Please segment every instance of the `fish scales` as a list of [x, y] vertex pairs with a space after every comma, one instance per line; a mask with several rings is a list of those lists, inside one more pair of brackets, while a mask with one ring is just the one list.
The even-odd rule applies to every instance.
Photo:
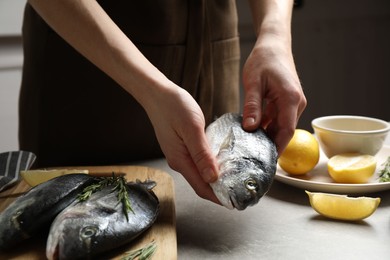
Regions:
[[260, 199], [270, 189], [276, 170], [278, 153], [275, 145], [262, 128], [252, 132], [244, 131], [241, 125], [242, 116], [237, 114], [228, 113], [221, 116], [207, 127], [206, 133], [212, 152], [216, 156], [219, 166], [219, 175], [217, 181], [210, 184], [215, 194], [220, 201], [222, 205], [230, 209], [235, 208], [239, 210], [243, 210], [249, 206], [257, 204]]
[[78, 193], [86, 186], [92, 183], [96, 179], [85, 174], [71, 174], [58, 177], [41, 184], [32, 188], [25, 194], [18, 198], [5, 209], [0, 215], [0, 249], [7, 249], [17, 244], [41, 231], [49, 228], [51, 222], [59, 212], [74, 201]]
[[159, 209], [159, 203], [158, 199], [151, 189], [155, 184], [155, 182], [149, 181], [144, 183], [139, 182], [126, 184], [127, 189], [133, 212], [128, 212], [128, 220], [123, 212], [122, 203], [118, 203], [117, 191], [113, 191], [113, 186], [106, 187], [92, 194], [88, 200], [81, 202], [76, 201], [61, 212], [52, 223], [47, 243], [46, 252], [47, 259], [88, 259], [92, 256], [109, 251], [124, 244], [128, 243], [148, 229], [155, 221], [158, 215]]

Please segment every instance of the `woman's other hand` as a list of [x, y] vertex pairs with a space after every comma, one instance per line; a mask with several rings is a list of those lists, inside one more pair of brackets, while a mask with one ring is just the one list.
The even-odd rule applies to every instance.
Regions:
[[243, 128], [249, 131], [261, 127], [266, 128], [267, 132], [277, 145], [279, 155], [284, 150], [294, 133], [299, 118], [306, 106], [307, 101], [305, 97], [295, 67], [291, 47], [291, 30], [290, 28], [293, 4], [293, 0], [285, 1], [279, 1], [269, 0], [259, 1], [254, 0], [250, 1], [257, 39], [256, 43], [245, 64], [243, 70], [243, 82], [245, 93], [245, 97], [243, 111]]

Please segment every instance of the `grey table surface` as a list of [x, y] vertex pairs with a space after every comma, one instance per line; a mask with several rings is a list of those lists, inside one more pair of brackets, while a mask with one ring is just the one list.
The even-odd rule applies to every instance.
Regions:
[[[308, 198], [303, 190], [275, 181], [266, 196], [256, 205], [243, 211], [230, 210], [199, 198], [180, 174], [171, 170], [164, 159], [141, 162], [136, 164], [158, 168], [172, 175], [175, 183], [177, 230], [178, 259], [323, 259], [371, 259], [390, 259], [390, 191], [366, 194], [368, 196], [381, 198], [381, 202], [376, 212], [365, 220], [358, 222], [345, 222], [326, 219], [315, 212], [310, 206]], [[386, 145], [390, 145], [390, 136], [387, 137]]]

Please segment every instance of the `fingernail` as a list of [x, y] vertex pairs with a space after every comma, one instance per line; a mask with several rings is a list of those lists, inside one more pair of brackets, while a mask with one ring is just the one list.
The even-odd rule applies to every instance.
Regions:
[[217, 179], [217, 175], [216, 174], [211, 168], [206, 168], [208, 169], [203, 170], [201, 173], [202, 178], [207, 182], [209, 182], [207, 183], [213, 182]]
[[244, 122], [244, 126], [251, 126], [255, 123], [255, 119], [253, 117], [250, 117], [246, 118]]

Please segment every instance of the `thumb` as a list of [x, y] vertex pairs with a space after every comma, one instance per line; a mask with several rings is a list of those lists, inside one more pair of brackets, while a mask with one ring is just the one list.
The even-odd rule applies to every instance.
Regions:
[[210, 183], [216, 181], [218, 177], [218, 169], [216, 159], [212, 153], [210, 148], [206, 137], [204, 131], [201, 131], [196, 134], [191, 135], [190, 139], [189, 139], [187, 144], [187, 148], [194, 163], [195, 164], [200, 175], [205, 182]]
[[250, 88], [246, 91], [245, 96], [243, 110], [243, 120], [242, 124], [243, 128], [247, 131], [253, 131], [259, 128], [261, 120], [262, 107], [261, 98], [259, 91], [256, 91], [256, 88]]

